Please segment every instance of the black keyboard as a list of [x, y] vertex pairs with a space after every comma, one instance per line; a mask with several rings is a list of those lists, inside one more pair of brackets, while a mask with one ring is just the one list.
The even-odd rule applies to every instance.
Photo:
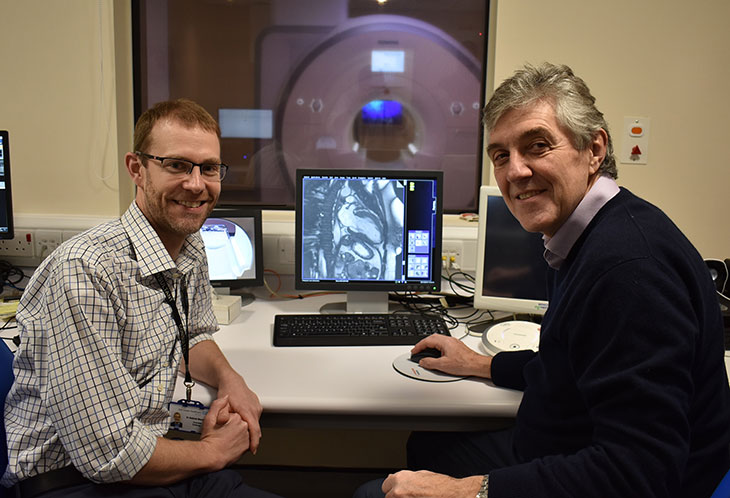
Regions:
[[409, 313], [377, 314], [340, 314], [322, 315], [318, 314], [276, 315], [274, 325], [274, 346], [352, 346], [375, 345], [412, 345], [427, 336], [436, 333], [450, 335], [445, 322], [440, 316], [407, 312]]

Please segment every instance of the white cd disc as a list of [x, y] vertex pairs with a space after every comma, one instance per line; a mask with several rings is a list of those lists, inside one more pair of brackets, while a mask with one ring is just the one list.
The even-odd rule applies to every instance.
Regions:
[[404, 375], [418, 380], [436, 382], [451, 382], [463, 379], [465, 376], [455, 376], [447, 374], [434, 370], [430, 370], [420, 367], [417, 363], [410, 361], [410, 353], [406, 353], [396, 358], [393, 362], [393, 366], [395, 370]]
[[485, 331], [482, 337], [482, 343], [488, 353], [493, 355], [503, 351], [530, 350], [537, 351], [539, 345], [540, 325], [536, 323], [524, 321], [506, 321], [494, 325]]

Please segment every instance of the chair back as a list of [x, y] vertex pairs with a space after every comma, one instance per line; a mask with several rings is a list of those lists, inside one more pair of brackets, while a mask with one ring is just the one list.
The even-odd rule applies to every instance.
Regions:
[[[4, 410], [5, 400], [14, 379], [12, 368], [13, 354], [4, 340], [0, 340], [0, 474], [4, 473], [8, 460], [5, 429], [4, 422]], [[9, 491], [0, 485], [0, 498], [9, 497]]]
[[710, 498], [730, 498], [730, 470], [728, 470], [724, 477], [719, 484]]

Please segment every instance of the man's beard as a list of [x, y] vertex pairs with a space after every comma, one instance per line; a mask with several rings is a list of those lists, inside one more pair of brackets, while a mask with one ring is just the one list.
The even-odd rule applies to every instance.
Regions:
[[[154, 187], [151, 182], [147, 182], [145, 186], [145, 201], [149, 211], [148, 216], [154, 217], [150, 221], [156, 229], [171, 234], [186, 236], [199, 231], [206, 219], [212, 211], [215, 205], [214, 203], [206, 203], [207, 208], [204, 215], [189, 215], [181, 217], [173, 216], [165, 209], [160, 193]], [[174, 201], [168, 200], [168, 205], [175, 205]]]

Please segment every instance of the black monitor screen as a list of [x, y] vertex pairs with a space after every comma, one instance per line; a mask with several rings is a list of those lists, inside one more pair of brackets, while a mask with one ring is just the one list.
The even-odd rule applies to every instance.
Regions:
[[10, 178], [10, 164], [9, 141], [9, 135], [7, 131], [0, 131], [0, 239], [12, 239], [14, 236], [13, 223], [12, 202]]
[[509, 210], [501, 197], [495, 196], [489, 199], [487, 227], [492, 237], [487, 237], [484, 257], [486, 262], [484, 268], [483, 293], [503, 297], [511, 297], [538, 300], [546, 300], [546, 281], [547, 265], [542, 256], [544, 247], [541, 234], [526, 232]]
[[431, 291], [440, 290], [442, 194], [442, 171], [406, 171], [348, 170], [344, 173], [330, 170], [297, 170], [297, 207], [295, 273], [296, 288], [353, 291]]
[[262, 229], [261, 211], [257, 209], [250, 209], [235, 207], [216, 207], [201, 228], [201, 234], [204, 242], [209, 268], [210, 280], [214, 287], [222, 287], [237, 288], [263, 285]]
[[548, 266], [543, 257], [544, 245], [541, 234], [527, 232], [512, 214], [497, 187], [482, 186], [480, 190], [480, 200], [478, 246], [479, 259], [477, 263], [476, 286], [474, 301], [474, 308], [500, 311], [544, 314], [547, 308], [547, 278]]

